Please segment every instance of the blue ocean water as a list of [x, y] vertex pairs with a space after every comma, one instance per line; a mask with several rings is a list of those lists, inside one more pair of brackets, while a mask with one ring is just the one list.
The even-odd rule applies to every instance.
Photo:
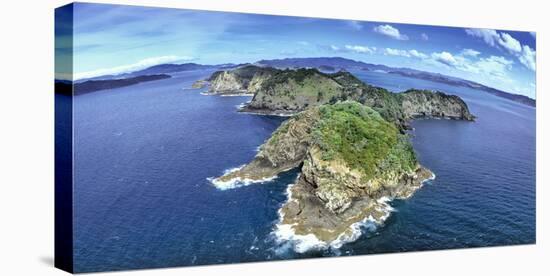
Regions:
[[362, 235], [357, 241], [346, 244], [339, 249], [314, 250], [301, 254], [276, 242], [272, 233], [278, 218], [277, 211], [286, 199], [285, 189], [297, 176], [297, 170], [287, 172], [273, 181], [226, 190], [218, 190], [206, 179], [250, 161], [256, 153], [257, 147], [263, 143], [285, 118], [237, 113], [235, 108], [251, 97], [226, 97], [201, 95], [199, 89], [188, 89], [194, 80], [207, 76], [212, 71], [193, 71], [176, 75], [172, 78], [77, 96], [74, 103], [75, 235], [75, 270], [79, 272], [258, 261], [329, 256], [535, 243], [535, 109], [475, 90], [374, 72], [354, 72], [365, 81], [397, 92], [410, 88], [437, 89], [463, 97], [478, 119], [475, 123], [444, 120], [418, 120], [413, 123], [412, 141], [421, 163], [435, 172], [437, 178], [418, 191], [411, 199], [392, 201], [395, 211], [383, 225]]

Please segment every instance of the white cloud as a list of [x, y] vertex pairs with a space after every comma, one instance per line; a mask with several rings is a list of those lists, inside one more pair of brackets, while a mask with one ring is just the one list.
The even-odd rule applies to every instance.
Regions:
[[422, 40], [426, 40], [425, 41], [429, 40], [429, 36], [425, 33], [422, 33], [421, 36]]
[[340, 49], [340, 47], [333, 45], [331, 45], [329, 46], [331, 50], [335, 51], [339, 51]]
[[520, 62], [522, 64], [529, 69], [534, 71], [536, 67], [536, 52], [527, 45], [522, 45], [518, 40], [513, 37], [508, 33], [504, 32], [497, 32], [496, 30], [486, 29], [466, 29], [466, 33], [472, 36], [481, 38], [489, 45], [497, 48], [501, 48], [507, 50], [511, 54], [515, 56]]
[[511, 67], [514, 62], [503, 57], [499, 56], [491, 56], [487, 58], [482, 58], [474, 63], [474, 65], [479, 71], [479, 72], [487, 74], [491, 76], [497, 77], [501, 79], [505, 79], [509, 70], [511, 70]]
[[307, 41], [298, 41], [297, 43], [300, 45], [304, 46], [308, 46], [311, 44]]
[[364, 53], [373, 54], [376, 50], [376, 48], [374, 47], [363, 46], [357, 45], [345, 45], [344, 49], [346, 50], [355, 52], [360, 53]]
[[464, 51], [458, 55], [454, 55], [448, 52], [444, 51], [437, 53], [438, 52], [432, 53], [430, 58], [432, 62], [435, 62], [462, 71], [475, 74], [482, 74], [486, 76], [506, 82], [509, 81], [508, 74], [512, 68], [513, 61], [501, 56], [492, 56], [484, 58], [475, 59], [477, 55], [475, 56], [468, 56], [463, 54]]
[[123, 65], [110, 68], [98, 69], [96, 70], [83, 72], [74, 74], [74, 80], [97, 77], [104, 75], [116, 75], [135, 71], [147, 68], [152, 66], [161, 64], [193, 60], [194, 59], [190, 57], [172, 56], [165, 56], [155, 57], [144, 59], [132, 64]]
[[500, 33], [495, 30], [489, 29], [466, 29], [466, 33], [469, 35], [482, 38], [485, 42], [491, 46], [496, 47], [500, 46], [512, 53], [516, 53], [521, 51], [521, 45], [519, 41], [514, 38], [509, 34], [504, 32], [500, 32]]
[[479, 37], [483, 39], [486, 43], [492, 46], [495, 46], [499, 43], [497, 42], [500, 38], [499, 34], [494, 30], [488, 29], [467, 29], [465, 30], [467, 34], [475, 37]]
[[380, 25], [373, 28], [374, 31], [383, 35], [399, 40], [407, 40], [409, 39], [407, 35], [401, 34], [399, 30], [395, 28], [390, 25], [386, 24], [387, 25]]
[[444, 51], [443, 52], [437, 53], [432, 53], [431, 57], [436, 61], [451, 67], [455, 67], [458, 65], [458, 61], [457, 60], [451, 53]]
[[384, 50], [384, 54], [387, 55], [397, 56], [410, 57], [409, 53], [405, 50], [394, 49], [390, 48], [385, 48]]
[[423, 59], [423, 58], [427, 58], [427, 55], [418, 51], [413, 49], [414, 50], [409, 50], [409, 53], [411, 56]]
[[528, 46], [527, 45], [523, 45], [522, 52], [520, 56], [519, 57], [520, 62], [525, 66], [531, 70], [535, 71], [536, 69], [536, 51], [535, 51]]
[[512, 53], [514, 53], [521, 52], [522, 48], [520, 42], [507, 33], [500, 33], [500, 38], [498, 41], [501, 46], [506, 49]]
[[465, 72], [476, 74], [482, 74], [488, 77], [496, 78], [501, 81], [506, 81], [508, 74], [511, 70], [514, 63], [513, 61], [501, 56], [492, 56], [483, 58], [479, 58], [480, 52], [472, 49], [463, 49], [460, 53], [456, 54], [446, 51], [438, 52], [434, 52], [428, 55], [413, 49], [411, 50], [405, 50], [389, 48], [385, 48], [382, 54], [387, 55], [411, 58], [417, 58], [429, 64], [442, 66]]
[[405, 57], [414, 57], [422, 59], [429, 57], [425, 54], [413, 49], [411, 50], [404, 50], [389, 48], [385, 48], [384, 51], [384, 55], [400, 56]]
[[463, 49], [461, 53], [461, 55], [466, 56], [477, 57], [480, 53], [481, 52], [471, 49]]

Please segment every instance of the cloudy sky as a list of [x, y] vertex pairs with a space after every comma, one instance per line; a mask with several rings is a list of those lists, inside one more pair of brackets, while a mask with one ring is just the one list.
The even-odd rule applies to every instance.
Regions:
[[[471, 80], [509, 92], [535, 97], [535, 62], [536, 56], [535, 33], [482, 29], [471, 29], [388, 23], [273, 16], [245, 14], [91, 4], [76, 4], [74, 10], [74, 65], [75, 79], [107, 74], [112, 74], [141, 69], [155, 64], [193, 62], [205, 64], [236, 63], [252, 62], [264, 59], [299, 57], [339, 56], [367, 62], [399, 67], [406, 67], [445, 74]], [[63, 54], [62, 48], [57, 47], [58, 53]]]

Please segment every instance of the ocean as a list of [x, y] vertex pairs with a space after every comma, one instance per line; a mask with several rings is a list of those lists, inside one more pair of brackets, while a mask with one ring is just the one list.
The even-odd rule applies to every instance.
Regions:
[[393, 212], [383, 224], [376, 227], [364, 227], [359, 238], [338, 248], [311, 249], [299, 254], [291, 243], [278, 241], [273, 233], [278, 220], [277, 211], [287, 198], [286, 189], [296, 178], [298, 170], [288, 171], [271, 181], [223, 190], [214, 186], [208, 179], [252, 160], [258, 148], [286, 118], [237, 113], [237, 107], [251, 98], [240, 96], [229, 97], [200, 95], [201, 89], [189, 89], [195, 80], [208, 76], [213, 71], [203, 70], [175, 74], [172, 78], [86, 94], [74, 97], [74, 271], [81, 272], [229, 263], [397, 252], [535, 243], [535, 109], [473, 89], [453, 86], [378, 72], [352, 72], [365, 82], [397, 92], [412, 88], [437, 90], [461, 96], [477, 118], [476, 122], [428, 119], [416, 120], [412, 124], [411, 138], [421, 164], [433, 171], [437, 176], [408, 199], [391, 201]]

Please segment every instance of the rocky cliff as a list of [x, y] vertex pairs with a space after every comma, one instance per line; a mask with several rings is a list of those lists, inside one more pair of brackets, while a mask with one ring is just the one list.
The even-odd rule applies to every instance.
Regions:
[[419, 117], [439, 117], [453, 119], [473, 121], [476, 118], [470, 112], [465, 102], [460, 97], [453, 95], [447, 95], [441, 92], [434, 92], [423, 90], [417, 90], [411, 89], [398, 95], [401, 105], [402, 110], [406, 118], [411, 119]]
[[209, 92], [212, 94], [254, 94], [261, 86], [264, 80], [270, 77], [272, 73], [276, 71], [275, 69], [264, 67], [260, 67], [252, 65], [247, 65], [235, 69], [215, 72], [206, 80], [210, 83]]
[[265, 114], [290, 115], [300, 112], [310, 107], [350, 100], [359, 102], [376, 110], [385, 119], [398, 125], [402, 130], [406, 129], [410, 120], [419, 117], [441, 117], [454, 119], [471, 120], [475, 118], [469, 111], [467, 105], [458, 96], [448, 95], [441, 92], [435, 92], [424, 90], [409, 90], [403, 93], [393, 93], [385, 89], [368, 85], [364, 83], [348, 72], [342, 71], [330, 74], [320, 72], [316, 69], [289, 69], [283, 70], [249, 65], [234, 70], [217, 72], [212, 75], [210, 91], [214, 93], [245, 93], [254, 95], [252, 99], [241, 111]]
[[409, 197], [415, 189], [421, 186], [422, 181], [432, 176], [431, 172], [419, 165], [407, 137], [399, 132], [397, 127], [383, 118], [374, 110], [353, 100], [311, 108], [298, 114], [282, 124], [262, 146], [253, 161], [241, 169], [220, 177], [214, 181], [251, 180], [259, 180], [272, 177], [283, 171], [301, 166], [301, 173], [296, 183], [292, 186], [289, 201], [281, 208], [282, 224], [291, 225], [296, 234], [301, 235], [314, 234], [320, 241], [331, 242], [346, 234], [351, 224], [370, 216], [375, 217], [384, 216], [379, 199], [385, 197]]

